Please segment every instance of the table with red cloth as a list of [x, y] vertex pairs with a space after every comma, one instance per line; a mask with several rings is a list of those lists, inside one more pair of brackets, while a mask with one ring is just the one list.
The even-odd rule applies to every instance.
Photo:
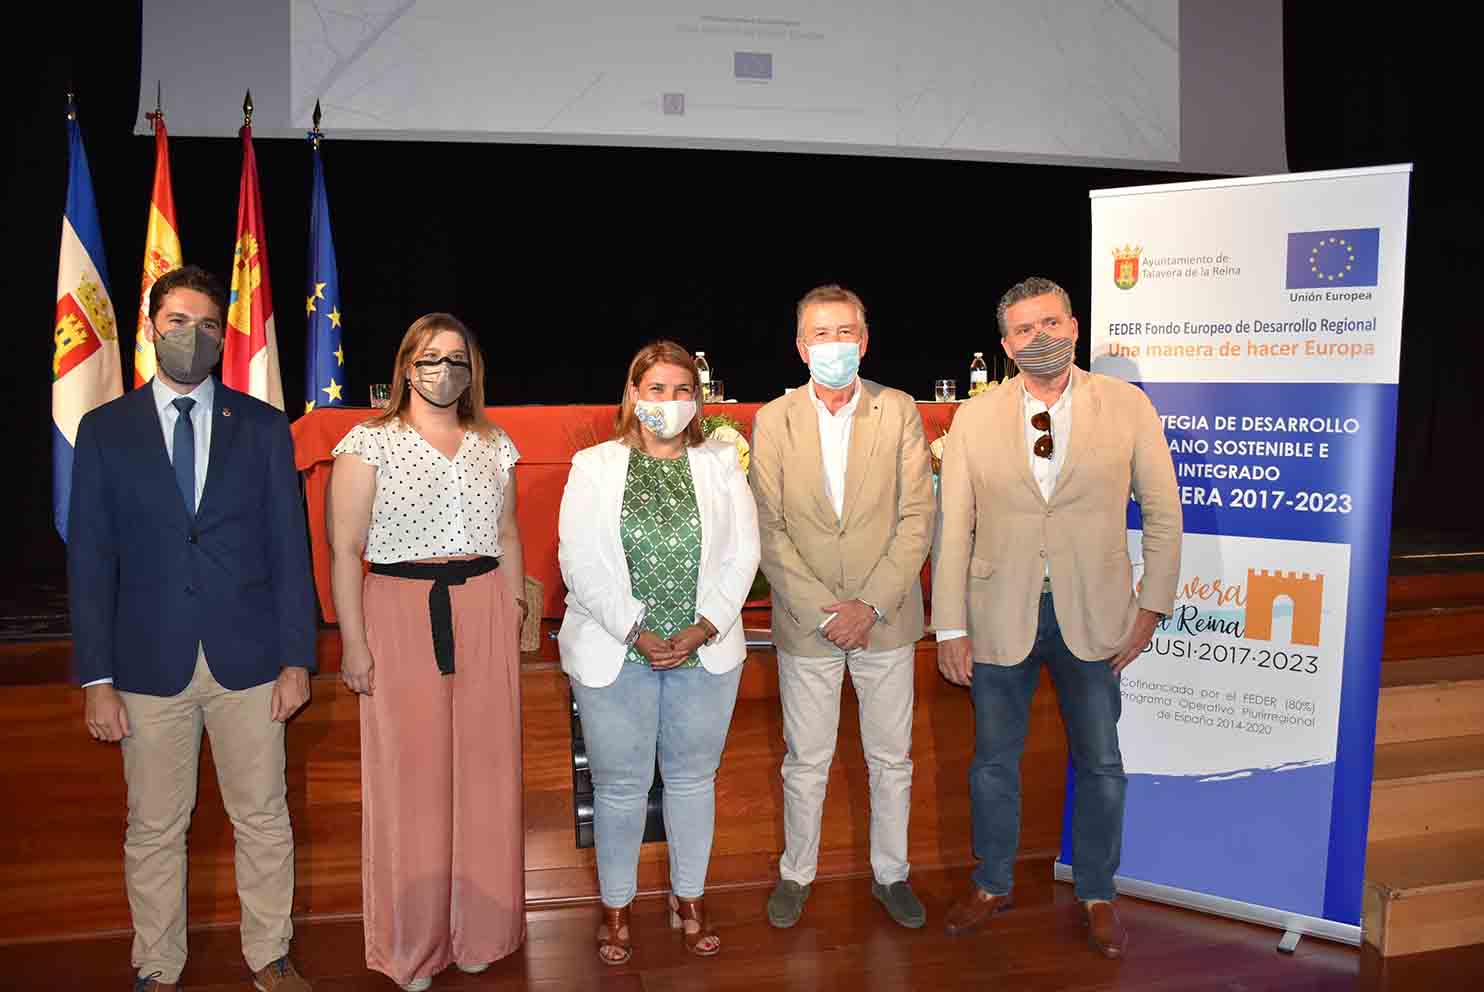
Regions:
[[[557, 533], [560, 502], [574, 452], [612, 438], [616, 406], [511, 406], [486, 408], [490, 418], [511, 436], [522, 456], [515, 469], [518, 517], [526, 572], [541, 581], [544, 594], [542, 616], [553, 619], [562, 616], [565, 594], [557, 559]], [[331, 592], [331, 564], [326, 525], [326, 506], [335, 446], [356, 425], [378, 414], [374, 409], [341, 407], [316, 409], [291, 424], [297, 469], [303, 472], [316, 592], [324, 619], [332, 624], [336, 618]], [[929, 443], [946, 432], [957, 405], [951, 403], [918, 403]], [[724, 414], [742, 425], [743, 433], [750, 438], [753, 419], [761, 403], [707, 404], [703, 415]]]

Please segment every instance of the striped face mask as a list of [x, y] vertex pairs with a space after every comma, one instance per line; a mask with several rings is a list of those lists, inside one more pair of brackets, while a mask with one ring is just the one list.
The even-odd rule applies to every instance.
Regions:
[[1075, 353], [1076, 338], [1053, 337], [1043, 330], [1037, 333], [1034, 339], [1015, 354], [1014, 359], [1023, 371], [1039, 378], [1051, 378], [1060, 374], [1072, 363]]

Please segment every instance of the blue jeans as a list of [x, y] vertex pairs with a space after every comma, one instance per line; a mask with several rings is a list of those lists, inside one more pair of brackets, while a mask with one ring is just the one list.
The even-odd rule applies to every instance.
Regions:
[[1116, 730], [1121, 710], [1120, 682], [1106, 663], [1079, 660], [1065, 645], [1055, 614], [1052, 593], [1042, 594], [1036, 638], [1028, 658], [1014, 666], [974, 664], [971, 689], [976, 719], [975, 755], [969, 772], [974, 852], [980, 863], [972, 876], [975, 883], [990, 894], [1003, 895], [1011, 892], [1020, 827], [1020, 768], [1032, 696], [1039, 681], [1042, 663], [1048, 666], [1055, 686], [1075, 775], [1075, 801], [1072, 820], [1073, 863], [1076, 897], [1082, 900], [1106, 900], [1114, 898], [1113, 879], [1120, 861], [1126, 782]]
[[714, 783], [737, 696], [743, 666], [717, 676], [700, 666], [656, 671], [645, 664], [624, 663], [615, 682], [599, 689], [571, 682], [583, 728], [595, 798], [594, 833], [601, 900], [606, 907], [626, 907], [636, 894], [638, 862], [657, 750], [663, 783], [663, 813], [668, 844], [671, 889], [680, 898], [700, 898], [704, 892], [714, 830], [715, 806]]

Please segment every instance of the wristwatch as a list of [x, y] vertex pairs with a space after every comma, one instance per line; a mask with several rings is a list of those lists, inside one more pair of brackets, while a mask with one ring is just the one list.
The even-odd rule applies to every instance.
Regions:
[[862, 600], [861, 602], [869, 607], [874, 614], [877, 621], [884, 621], [884, 615], [880, 609], [873, 605]]
[[632, 647], [636, 642], [643, 630], [643, 622], [647, 614], [647, 605], [641, 603], [641, 610], [632, 627], [624, 639], [624, 645]]

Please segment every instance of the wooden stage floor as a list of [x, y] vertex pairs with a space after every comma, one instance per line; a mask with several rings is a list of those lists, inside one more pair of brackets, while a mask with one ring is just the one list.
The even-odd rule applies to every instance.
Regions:
[[[1370, 952], [1306, 937], [1292, 956], [1276, 953], [1277, 931], [1131, 899], [1120, 902], [1132, 938], [1127, 959], [1107, 962], [1087, 946], [1070, 887], [1051, 881], [1049, 861], [1020, 864], [1016, 907], [980, 933], [950, 939], [942, 930], [943, 913], [967, 878], [966, 870], [919, 872], [913, 880], [930, 914], [927, 928], [912, 932], [894, 925], [870, 896], [868, 878], [834, 880], [817, 884], [800, 925], [786, 932], [772, 929], [762, 909], [768, 890], [755, 887], [712, 892], [707, 902], [725, 945], [719, 958], [692, 959], [665, 924], [662, 900], [645, 898], [635, 903], [634, 957], [625, 967], [609, 968], [596, 961], [592, 939], [598, 917], [595, 906], [574, 906], [528, 911], [528, 940], [521, 951], [476, 977], [450, 970], [434, 980], [434, 989], [646, 992], [796, 990], [1057, 990], [1242, 990], [1420, 990], [1477, 988], [1484, 984], [1484, 946], [1383, 960]], [[123, 935], [0, 946], [0, 989], [123, 990], [130, 988], [129, 938]], [[390, 980], [365, 970], [359, 919], [302, 922], [297, 929], [295, 960], [320, 992], [395, 990]], [[240, 955], [235, 926], [192, 932], [191, 959], [183, 979], [189, 992], [225, 992], [252, 988]]]

